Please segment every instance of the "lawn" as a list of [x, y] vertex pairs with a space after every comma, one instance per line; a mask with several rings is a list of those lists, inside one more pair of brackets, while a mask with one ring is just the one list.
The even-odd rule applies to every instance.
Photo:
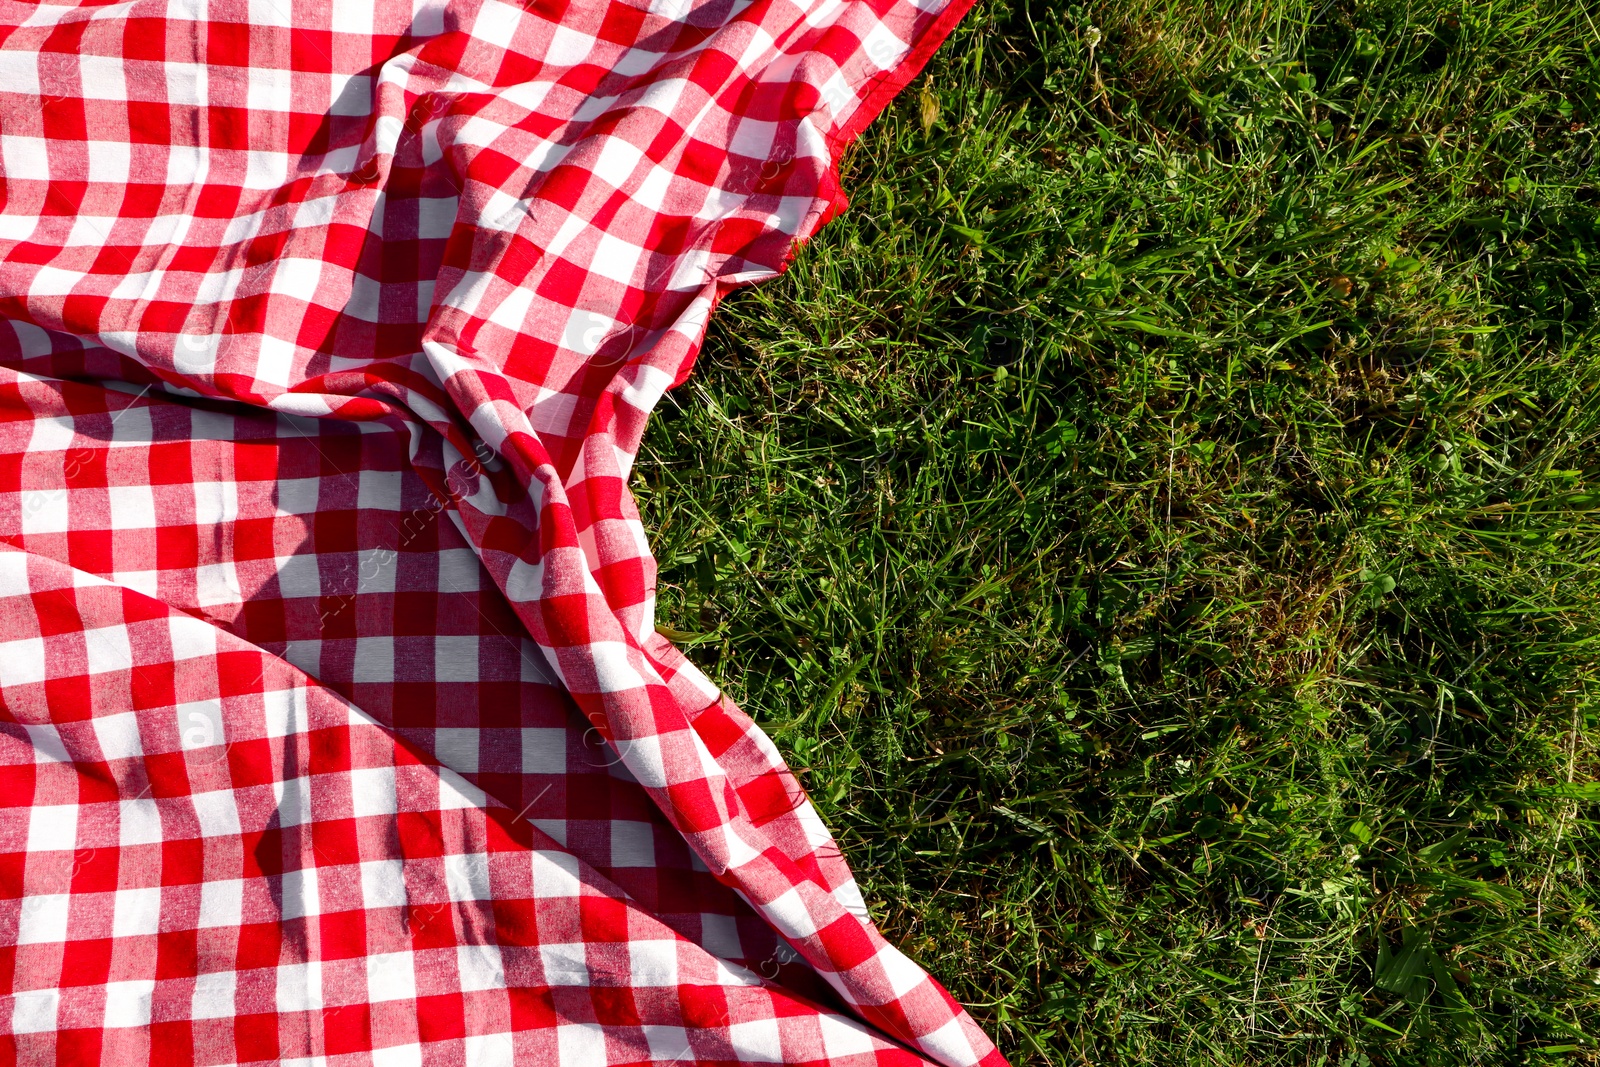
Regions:
[[770, 732], [839, 837], [885, 933], [949, 985], [1018, 1064], [1600, 1064], [1600, 321], [1600, 5], [1591, 0], [1243, 1], [981, 2], [932, 64], [855, 146], [841, 169], [855, 205], [802, 253], [784, 278], [727, 299], [692, 379], [665, 400], [649, 432], [635, 485], [661, 564], [659, 623]]

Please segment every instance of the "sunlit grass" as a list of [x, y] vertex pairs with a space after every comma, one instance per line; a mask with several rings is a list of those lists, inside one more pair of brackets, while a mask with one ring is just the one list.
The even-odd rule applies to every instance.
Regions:
[[1016, 1064], [1600, 1064], [1600, 915], [1595, 914], [1597, 678], [1600, 650], [1599, 168], [1600, 40], [1594, 4], [1491, 0], [1473, 3], [1134, 2], [981, 4], [932, 65], [853, 150], [844, 170], [855, 207], [806, 249], [784, 280], [728, 299], [693, 380], [668, 398], [650, 431], [636, 486], [662, 567], [659, 620], [772, 734], [841, 839], [886, 932], [970, 1002]]

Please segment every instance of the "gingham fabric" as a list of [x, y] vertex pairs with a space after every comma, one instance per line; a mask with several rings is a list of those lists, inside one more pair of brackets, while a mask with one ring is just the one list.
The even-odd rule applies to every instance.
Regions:
[[768, 738], [653, 629], [654, 564], [626, 483], [651, 406], [689, 371], [712, 307], [729, 287], [767, 278], [844, 202], [833, 166], [842, 148], [936, 48], [969, 0], [150, 0], [68, 6], [0, 1], [0, 1050], [17, 1063], [593, 1065], [739, 1063], [1004, 1065], [999, 1054], [944, 989], [876, 933], [841, 854]]

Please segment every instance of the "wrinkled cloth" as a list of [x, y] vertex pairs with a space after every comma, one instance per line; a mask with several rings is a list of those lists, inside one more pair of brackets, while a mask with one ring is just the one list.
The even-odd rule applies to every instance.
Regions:
[[840, 851], [769, 739], [654, 629], [654, 564], [627, 484], [649, 410], [689, 370], [720, 294], [772, 275], [845, 202], [834, 165], [843, 147], [921, 65], [971, 0], [154, 0], [69, 6], [0, 1], [0, 1041], [9, 1063], [564, 1064], [1004, 1064], [1000, 1055], [946, 991], [877, 933]]

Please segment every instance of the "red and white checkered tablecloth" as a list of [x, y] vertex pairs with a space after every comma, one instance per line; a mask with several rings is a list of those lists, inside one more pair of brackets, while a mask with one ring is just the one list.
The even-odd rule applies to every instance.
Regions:
[[94, 0], [72, 5], [0, 1], [0, 993], [4, 1062], [330, 1065], [921, 1064], [1004, 1066], [1000, 1055], [944, 989], [877, 934], [840, 852], [768, 738], [653, 629], [655, 566], [626, 483], [649, 410], [688, 371], [720, 294], [780, 272], [795, 246], [844, 205], [834, 164], [843, 146], [918, 69], [971, 0]]

